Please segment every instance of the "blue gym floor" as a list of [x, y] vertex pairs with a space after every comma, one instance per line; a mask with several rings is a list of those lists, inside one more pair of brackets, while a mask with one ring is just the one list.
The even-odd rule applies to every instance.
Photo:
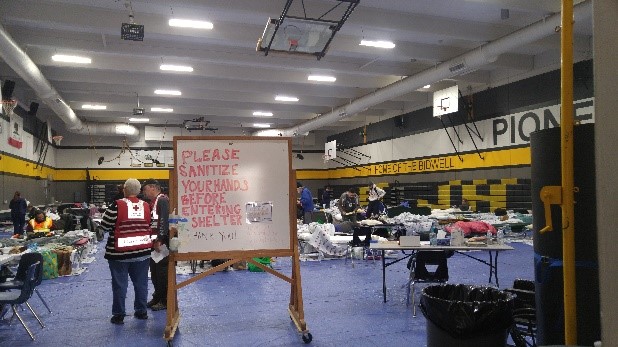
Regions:
[[[354, 260], [354, 267], [349, 260], [330, 260], [301, 262], [301, 271], [305, 319], [313, 340], [310, 346], [426, 346], [425, 319], [419, 309], [414, 319], [411, 307], [406, 307], [405, 285], [408, 275], [405, 260], [387, 268], [387, 303], [382, 301], [381, 264], [379, 260]], [[173, 346], [305, 346], [288, 314], [290, 287], [288, 283], [270, 274], [245, 271], [228, 271], [215, 274], [179, 290], [180, 324], [173, 341]], [[43, 281], [39, 289], [53, 311], [49, 313], [35, 294], [30, 302], [47, 327], [41, 328], [28, 310], [21, 312], [37, 340], [33, 342], [15, 318], [9, 326], [10, 311], [0, 323], [0, 346], [167, 346], [162, 334], [166, 324], [166, 311], [149, 312], [149, 319], [144, 321], [127, 316], [124, 325], [111, 325], [111, 287], [109, 269], [103, 255], [104, 242], [99, 242], [96, 258], [81, 275]], [[533, 279], [533, 247], [528, 244], [513, 242], [514, 251], [501, 252], [499, 256], [499, 278], [501, 288], [509, 288], [516, 278]], [[450, 283], [487, 285], [489, 267], [456, 253], [448, 260]], [[272, 267], [287, 275], [291, 273], [291, 258], [277, 258]], [[126, 309], [132, 308], [132, 287], [130, 283]], [[484, 259], [488, 259], [488, 252], [475, 252]], [[189, 275], [179, 275], [179, 279], [186, 279]]]

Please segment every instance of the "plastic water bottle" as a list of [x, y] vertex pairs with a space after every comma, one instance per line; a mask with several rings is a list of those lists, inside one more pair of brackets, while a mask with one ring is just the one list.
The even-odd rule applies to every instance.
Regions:
[[491, 231], [487, 231], [486, 236], [486, 241], [487, 245], [491, 245], [492, 243], [492, 235]]
[[497, 241], [498, 245], [503, 245], [504, 243], [504, 230], [502, 229], [498, 229], [497, 234]]
[[436, 232], [432, 229], [429, 235], [430, 243], [430, 245], [434, 246], [437, 245], [437, 236]]

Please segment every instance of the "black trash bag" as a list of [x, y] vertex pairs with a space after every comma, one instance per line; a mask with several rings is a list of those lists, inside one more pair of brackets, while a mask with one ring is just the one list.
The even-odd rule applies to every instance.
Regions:
[[512, 323], [512, 316], [514, 295], [494, 288], [482, 286], [474, 286], [459, 284], [446, 284], [427, 287], [423, 289], [420, 304], [423, 313], [427, 319], [456, 339], [465, 339], [492, 334], [498, 331], [505, 331]]

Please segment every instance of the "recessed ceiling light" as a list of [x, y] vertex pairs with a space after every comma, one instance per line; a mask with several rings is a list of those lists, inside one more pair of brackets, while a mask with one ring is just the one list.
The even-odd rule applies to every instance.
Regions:
[[362, 40], [360, 44], [362, 46], [367, 46], [371, 47], [384, 48], [391, 49], [395, 47], [395, 43], [388, 41], [378, 41]]
[[160, 95], [170, 95], [179, 96], [181, 95], [181, 91], [175, 90], [155, 90], [154, 93]]
[[140, 123], [149, 122], [149, 118], [129, 118], [129, 122]]
[[213, 29], [213, 23], [205, 21], [192, 20], [182, 19], [169, 19], [169, 23], [168, 21], [169, 26], [182, 27], [186, 28], [207, 29]]
[[290, 96], [277, 95], [275, 98], [276, 101], [281, 101], [296, 102], [300, 100], [296, 97]]
[[156, 112], [169, 113], [175, 111], [171, 108], [167, 108], [153, 107], [149, 110], [152, 112]]
[[336, 77], [332, 76], [318, 75], [309, 75], [308, 78], [308, 80], [312, 81], [325, 82], [334, 82], [336, 81]]
[[82, 104], [82, 109], [97, 110], [104, 110], [108, 107], [105, 105], [88, 104], [84, 104], [83, 106]]
[[189, 66], [176, 65], [168, 64], [162, 64], [161, 66], [160, 64], [160, 69], [164, 71], [168, 71], [187, 72], [193, 72], [193, 67]]
[[254, 122], [253, 127], [258, 128], [270, 128], [270, 124], [264, 123], [255, 123]]
[[422, 88], [427, 89], [431, 87], [432, 86], [428, 84], [428, 85], [423, 86]]
[[260, 116], [269, 117], [273, 116], [273, 114], [272, 112], [256, 111], [252, 113], [254, 114], [252, 115], [256, 116]]
[[77, 63], [80, 64], [91, 64], [91, 58], [85, 57], [66, 55], [61, 55], [57, 54], [52, 56], [52, 60], [59, 62]]

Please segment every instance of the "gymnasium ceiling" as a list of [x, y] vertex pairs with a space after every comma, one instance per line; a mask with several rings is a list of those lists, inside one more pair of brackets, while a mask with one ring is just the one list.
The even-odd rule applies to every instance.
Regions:
[[[419, 73], [560, 12], [560, 0], [361, 0], [334, 38], [324, 57], [258, 52], [255, 48], [269, 18], [279, 18], [286, 3], [281, 0], [259, 1], [255, 0], [217, 1], [195, 0], [174, 1], [166, 0], [12, 0], [0, 2], [0, 23], [82, 121], [127, 123], [138, 101], [151, 125], [180, 126], [184, 121], [203, 117], [220, 134], [254, 133], [254, 123], [269, 123], [272, 128], [285, 129], [301, 124], [405, 78]], [[457, 84], [464, 94], [502, 84], [559, 66], [560, 40], [559, 33], [511, 49], [485, 65], [449, 79], [432, 81], [430, 88], [421, 88], [376, 104], [362, 111], [316, 129], [323, 136], [344, 131], [430, 105], [433, 92]], [[11, 66], [0, 59], [0, 80], [10, 79], [16, 82], [14, 95], [26, 110], [32, 101], [41, 103], [37, 115], [66, 135], [63, 123]], [[329, 0], [294, 0], [287, 15], [304, 16], [317, 18], [341, 1]], [[576, 60], [591, 58], [591, 21], [576, 22], [574, 43]], [[121, 40], [121, 23], [128, 23], [131, 10], [136, 24], [144, 25], [144, 41]], [[213, 30], [188, 29], [168, 26], [169, 18], [205, 20], [213, 23]], [[91, 58], [91, 64], [81, 65], [52, 61], [54, 54], [77, 55]], [[361, 40], [389, 40], [397, 45], [392, 49], [382, 49], [358, 45]], [[194, 72], [165, 72], [160, 69], [161, 63], [192, 66]], [[335, 76], [335, 83], [311, 82], [306, 79], [311, 74]], [[182, 91], [182, 96], [154, 95], [154, 89], [170, 89]], [[275, 95], [292, 95], [298, 97], [298, 102], [275, 102]], [[84, 104], [106, 105], [107, 109], [96, 111], [83, 109]], [[151, 107], [172, 108], [173, 113], [151, 112]], [[328, 15], [338, 19], [345, 1]], [[271, 117], [254, 116], [253, 111], [273, 112]]]

